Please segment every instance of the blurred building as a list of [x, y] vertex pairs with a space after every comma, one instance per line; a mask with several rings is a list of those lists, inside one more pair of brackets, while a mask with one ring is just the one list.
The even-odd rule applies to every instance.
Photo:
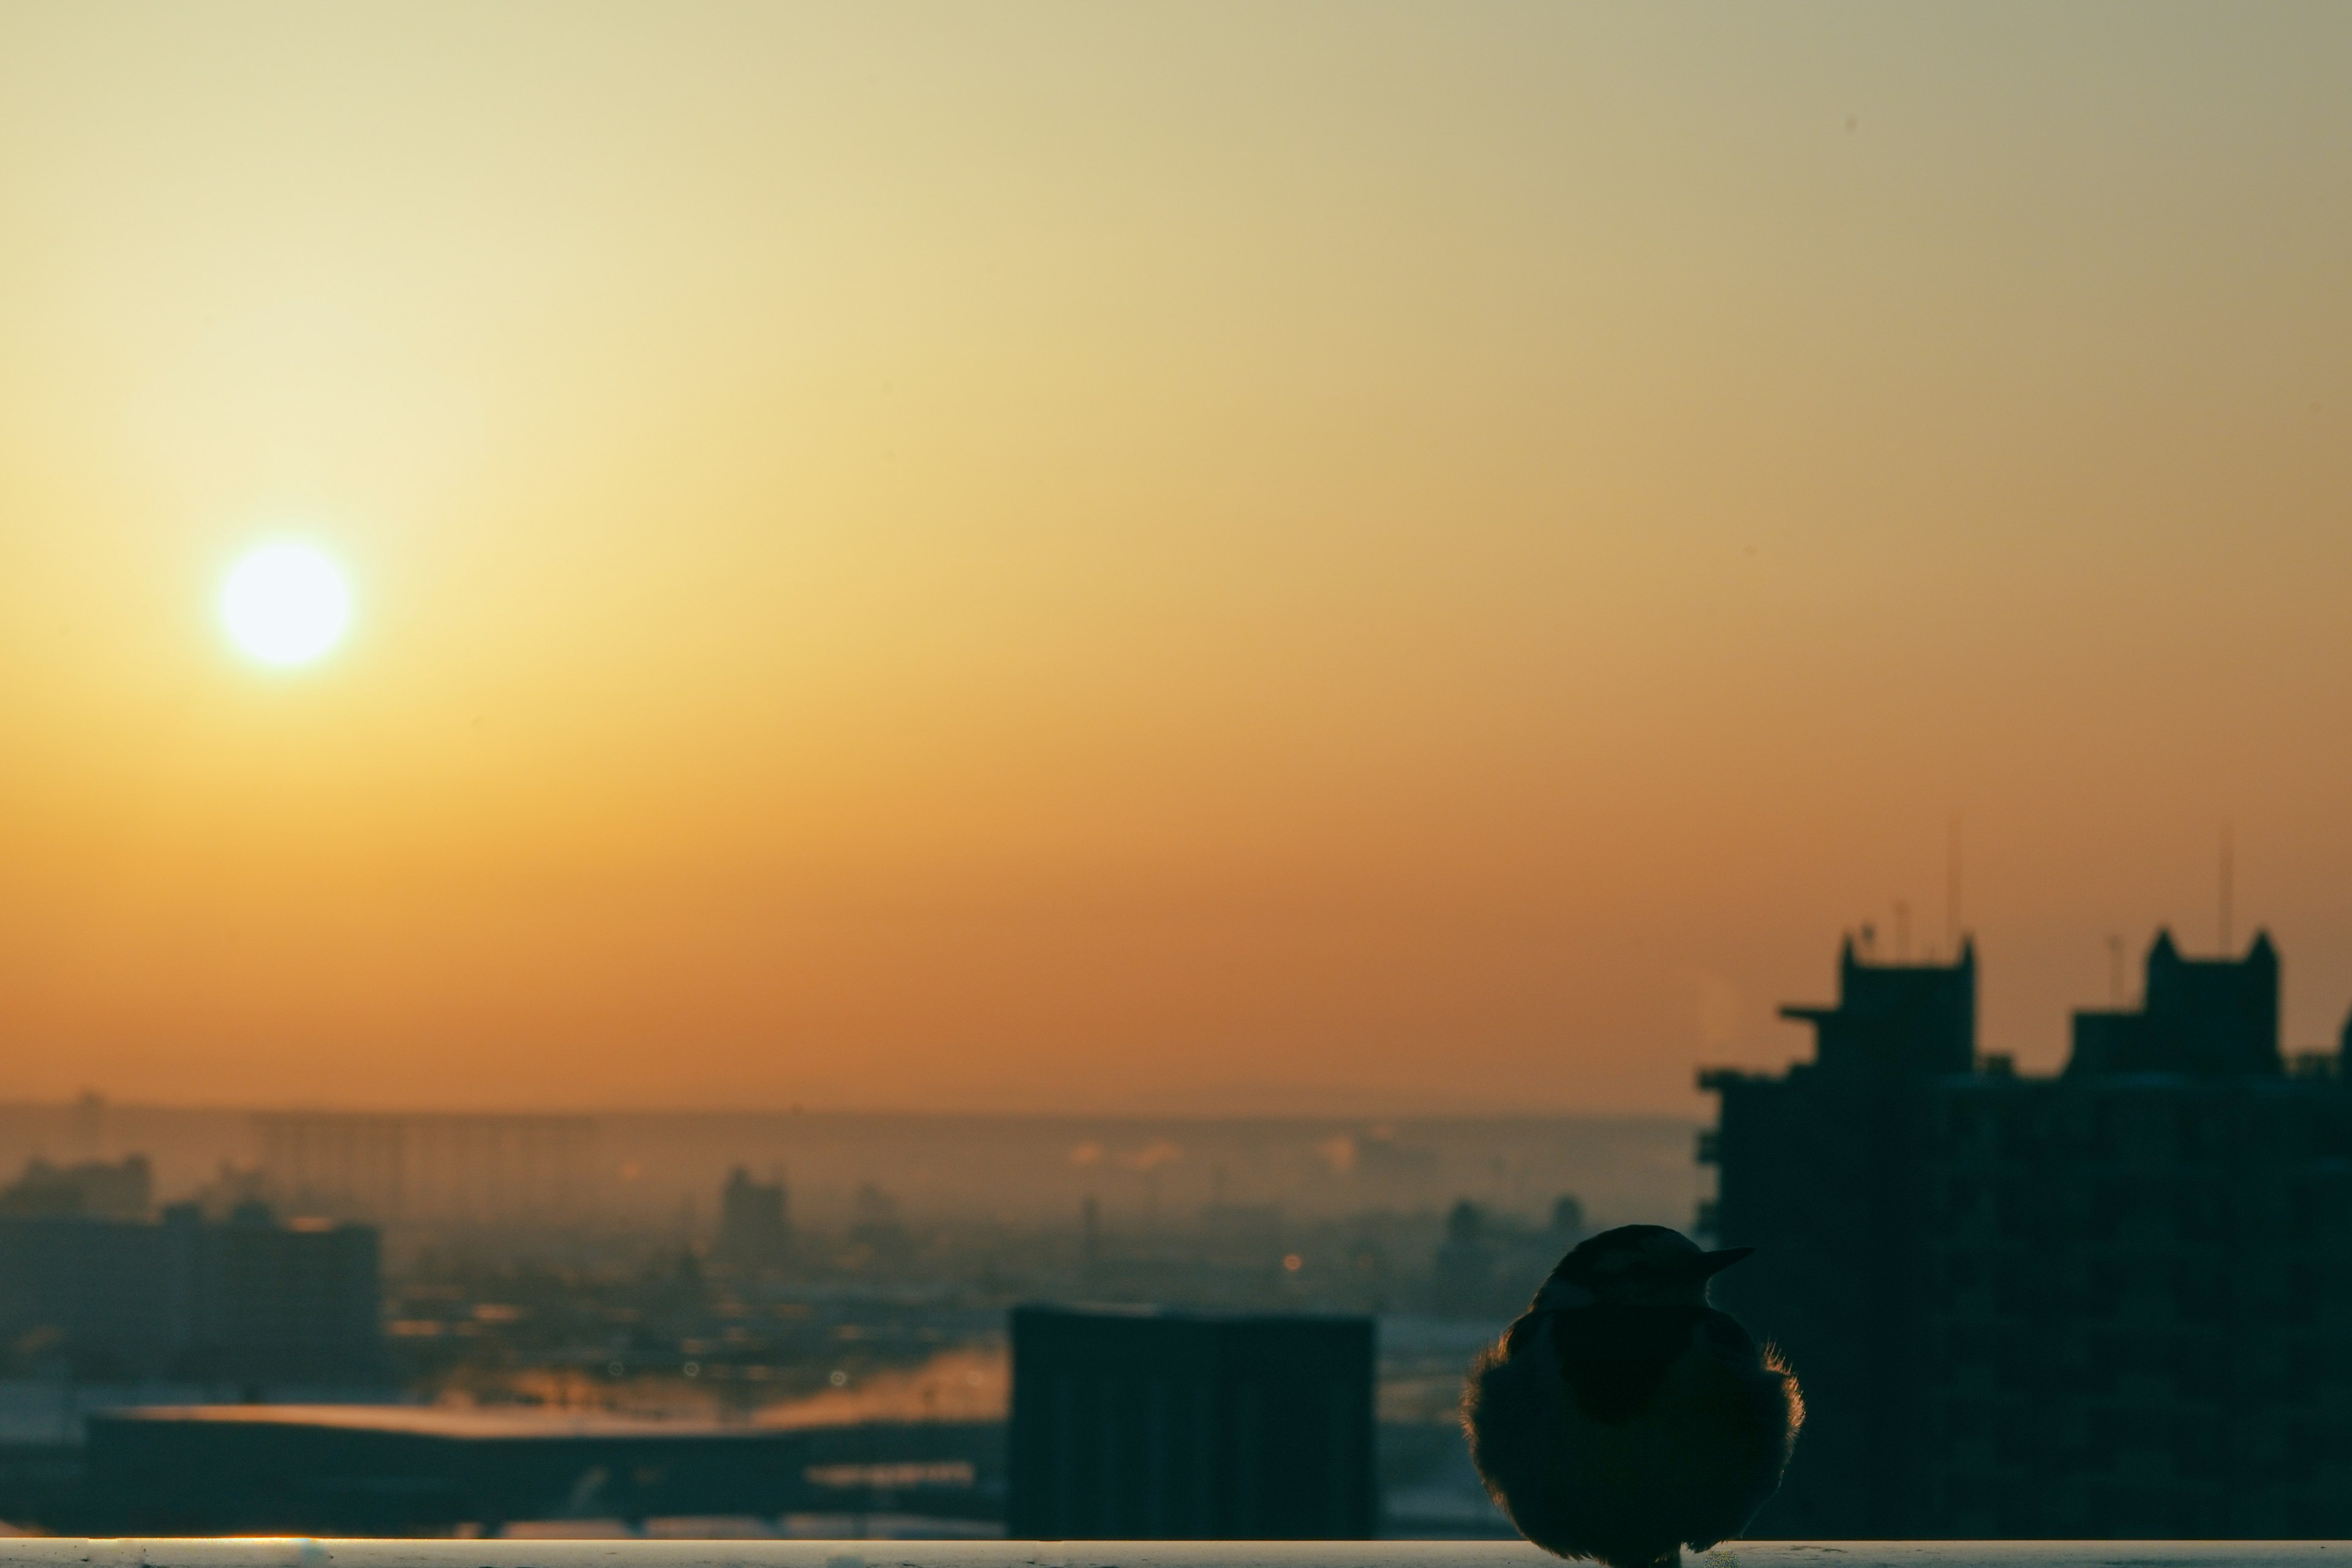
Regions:
[[1547, 1223], [1533, 1226], [1516, 1216], [1496, 1215], [1467, 1198], [1457, 1200], [1446, 1214], [1443, 1237], [1432, 1254], [1425, 1309], [1439, 1318], [1491, 1322], [1508, 1320], [1521, 1312], [1549, 1271], [1587, 1233], [1582, 1203], [1574, 1194], [1561, 1194], [1552, 1202]]
[[1370, 1539], [1379, 1515], [1374, 1467], [1374, 1332], [1370, 1318], [1264, 1317], [1025, 1307], [1012, 1314], [1013, 1383], [1008, 1452], [1008, 1536], [1017, 1539]]
[[1432, 1307], [1440, 1316], [1492, 1318], [1511, 1297], [1532, 1294], [1532, 1290], [1517, 1289], [1522, 1282], [1514, 1280], [1501, 1287], [1499, 1297], [1496, 1278], [1496, 1248], [1489, 1235], [1486, 1216], [1477, 1205], [1465, 1198], [1457, 1201], [1447, 1214], [1444, 1237], [1432, 1259]]
[[2143, 1006], [2078, 1014], [2070, 1063], [2060, 1078], [2027, 1078], [1975, 1053], [1973, 952], [1950, 964], [1878, 965], [1844, 950], [1838, 1006], [1787, 1010], [1817, 1028], [1817, 1057], [1777, 1077], [1714, 1071], [1701, 1082], [1721, 1097], [1721, 1123], [1701, 1146], [1720, 1166], [1719, 1199], [1702, 1218], [1721, 1242], [1760, 1249], [1718, 1288], [1725, 1304], [1787, 1350], [1808, 1393], [1809, 1422], [1782, 1493], [1758, 1522], [1758, 1533], [1822, 1537], [2321, 1537], [2352, 1529], [2352, 1101], [2333, 1058], [2290, 1075], [2278, 1047], [2278, 955], [2263, 936], [2241, 959], [2189, 960], [2161, 935], [2149, 954]]
[[133, 1220], [148, 1218], [152, 1207], [153, 1176], [147, 1158], [135, 1154], [118, 1163], [89, 1160], [60, 1167], [38, 1157], [29, 1162], [16, 1182], [0, 1193], [0, 1219], [81, 1217]]
[[787, 1190], [781, 1180], [764, 1184], [753, 1181], [744, 1167], [733, 1168], [721, 1193], [719, 1240], [714, 1253], [720, 1261], [745, 1268], [772, 1267], [784, 1262], [790, 1251], [791, 1237]]
[[178, 1206], [157, 1224], [62, 1217], [0, 1219], [0, 1338], [18, 1363], [55, 1363], [79, 1379], [173, 1378], [355, 1385], [380, 1381], [383, 1372], [377, 1234], [363, 1226], [279, 1226], [263, 1210], [245, 1209], [223, 1225], [207, 1222], [191, 1206]]

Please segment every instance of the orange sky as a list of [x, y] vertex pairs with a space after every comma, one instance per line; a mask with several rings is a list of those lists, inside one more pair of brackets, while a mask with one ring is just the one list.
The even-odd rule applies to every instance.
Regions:
[[[2216, 838], [2235, 825], [2240, 933], [2267, 923], [2284, 948], [2290, 1046], [2328, 1038], [2352, 1003], [2352, 11], [2340, 7], [961, 7], [883, 9], [541, 6], [7, 6], [0, 28], [0, 1096], [445, 1105], [793, 1104], [945, 1108], [1693, 1109], [1696, 1062], [1779, 1063], [1803, 1047], [1773, 1005], [1827, 997], [1839, 931], [1910, 900], [1920, 941], [1942, 939], [1946, 824], [1961, 813], [1988, 1047], [2054, 1066], [2069, 1006], [2105, 1001], [2109, 933], [2213, 942]], [[343, 562], [359, 605], [350, 642], [314, 668], [269, 673], [236, 658], [212, 619], [219, 577], [250, 542], [292, 528]]]

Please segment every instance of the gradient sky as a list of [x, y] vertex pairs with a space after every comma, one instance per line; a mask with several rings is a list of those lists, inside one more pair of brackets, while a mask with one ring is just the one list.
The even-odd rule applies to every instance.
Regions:
[[[2239, 936], [2267, 924], [2284, 949], [2289, 1046], [2333, 1038], [2352, 973], [2352, 6], [730, 7], [540, 5], [0, 5], [0, 1096], [431, 1106], [806, 1104], [927, 1108], [1694, 1110], [1696, 1063], [1779, 1064], [1805, 1046], [1774, 1005], [1829, 997], [1839, 932], [1910, 902], [1915, 949], [1944, 942], [1947, 826], [1965, 821], [1964, 920], [1982, 951], [1984, 1046], [2054, 1067], [2070, 1008], [2107, 1000], [2109, 936], [2215, 944], [2217, 841], [2234, 828]], [[292, 530], [341, 559], [357, 595], [352, 637], [324, 664], [289, 674], [241, 661], [216, 627], [213, 595], [241, 549]]]

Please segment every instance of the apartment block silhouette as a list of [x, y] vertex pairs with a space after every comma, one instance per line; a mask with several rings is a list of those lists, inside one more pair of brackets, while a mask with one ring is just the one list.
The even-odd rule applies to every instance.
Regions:
[[1783, 1491], [1757, 1523], [1756, 1534], [1822, 1537], [2323, 1537], [2352, 1533], [2352, 1110], [2338, 1055], [2288, 1064], [2279, 1047], [2279, 956], [2265, 935], [2239, 958], [2191, 959], [2161, 933], [2148, 953], [2142, 1005], [2078, 1013], [2064, 1072], [2029, 1078], [1975, 1050], [1975, 952], [1946, 964], [1876, 964], [1846, 944], [1836, 1006], [1785, 1009], [1816, 1029], [1816, 1057], [1777, 1076], [1711, 1070], [1700, 1081], [1720, 1098], [1720, 1121], [1701, 1147], [1719, 1166], [1719, 1194], [1701, 1218], [1720, 1242], [1760, 1249], [1718, 1287], [1723, 1303], [1787, 1351], [1808, 1391], [1809, 1423]]

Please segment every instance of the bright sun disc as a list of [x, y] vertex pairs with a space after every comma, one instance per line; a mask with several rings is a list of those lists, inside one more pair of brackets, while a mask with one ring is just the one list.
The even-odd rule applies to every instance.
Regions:
[[308, 663], [327, 652], [339, 639], [349, 619], [350, 599], [343, 579], [334, 564], [316, 550], [299, 544], [279, 542], [257, 549], [239, 561], [226, 579], [220, 600], [221, 615], [231, 637], [246, 653], [268, 664], [288, 666]]

